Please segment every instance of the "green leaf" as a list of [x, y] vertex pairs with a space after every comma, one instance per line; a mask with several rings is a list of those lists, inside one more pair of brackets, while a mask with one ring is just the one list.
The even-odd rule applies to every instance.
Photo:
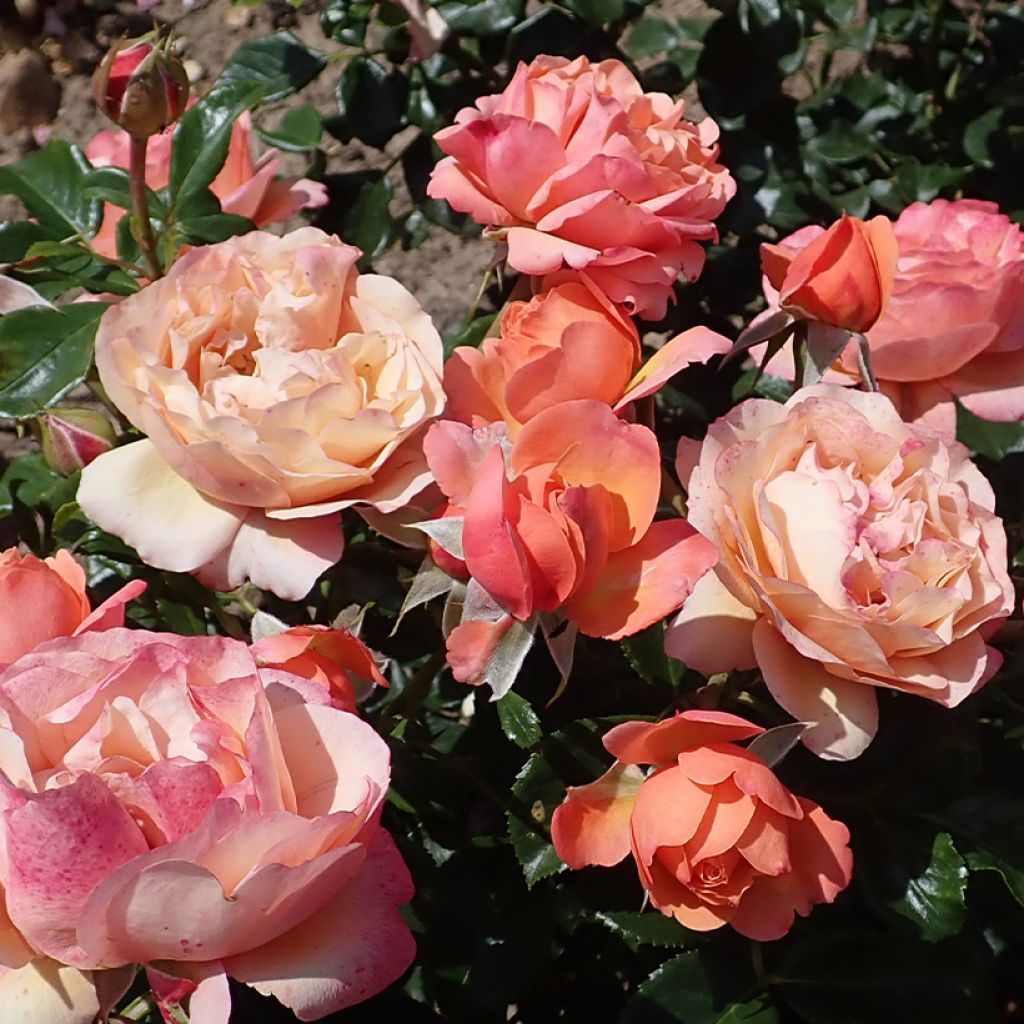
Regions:
[[282, 31], [243, 44], [237, 49], [217, 80], [216, 89], [227, 83], [261, 87], [263, 103], [282, 99], [298, 91], [319, 75], [328, 64], [323, 54], [310, 48], [289, 31]]
[[353, 204], [346, 214], [343, 225], [343, 236], [347, 242], [361, 249], [369, 260], [385, 251], [394, 239], [395, 227], [390, 211], [390, 202], [393, 196], [393, 186], [385, 175], [378, 180], [366, 182], [361, 186]]
[[711, 959], [696, 951], [687, 951], [661, 965], [640, 985], [636, 994], [628, 1003], [620, 1019], [622, 1024], [777, 1024], [779, 1018], [766, 995], [758, 993], [756, 984], [747, 970], [738, 963], [730, 964], [722, 957]]
[[30, 154], [16, 163], [0, 167], [0, 192], [16, 195], [43, 229], [52, 232], [58, 238], [91, 233], [99, 221], [102, 207], [99, 200], [85, 195], [84, 182], [91, 169], [89, 162], [77, 148], [60, 139], [53, 139], [40, 151]]
[[622, 18], [626, 10], [626, 0], [562, 0], [565, 6], [586, 22], [594, 26], [601, 26], [617, 21]]
[[[124, 210], [131, 210], [130, 181], [127, 170], [116, 167], [102, 167], [93, 169], [86, 177], [84, 183], [84, 191], [87, 196], [112, 204]], [[155, 217], [162, 217], [166, 212], [166, 206], [156, 193], [147, 188], [147, 199], [150, 212]]]
[[673, 687], [677, 686], [686, 669], [678, 660], [667, 656], [664, 649], [664, 623], [658, 623], [640, 632], [625, 638], [621, 642], [623, 653], [636, 673], [647, 682], [653, 685], [663, 685], [667, 683]]
[[237, 81], [217, 85], [182, 116], [174, 133], [170, 169], [170, 190], [177, 204], [183, 197], [207, 188], [219, 173], [226, 159], [232, 128], [238, 117], [264, 97], [264, 86], [253, 82]]
[[303, 153], [314, 149], [320, 144], [323, 127], [322, 119], [315, 107], [307, 104], [288, 111], [276, 129], [270, 130], [258, 127], [257, 131], [263, 141], [269, 145], [285, 151]]
[[53, 240], [53, 234], [38, 224], [26, 221], [11, 221], [0, 224], [0, 263], [14, 263], [24, 258], [30, 247], [35, 244], [49, 240]]
[[967, 854], [967, 863], [970, 871], [994, 871], [1002, 878], [1009, 891], [1019, 904], [1024, 905], [1024, 872], [1013, 867], [1000, 858], [988, 851], [974, 851]]
[[638, 913], [628, 912], [595, 911], [592, 915], [593, 919], [615, 934], [632, 949], [636, 951], [642, 946], [671, 947], [691, 946], [700, 941], [695, 933], [684, 928], [673, 918], [654, 911]]
[[891, 906], [898, 913], [915, 923], [926, 941], [935, 942], [958, 933], [963, 925], [966, 915], [965, 897], [968, 874], [967, 865], [956, 849], [949, 833], [941, 832], [934, 839], [931, 861], [922, 874], [909, 880], [906, 894]]
[[681, 39], [679, 30], [667, 20], [654, 14], [648, 14], [632, 25], [623, 45], [627, 54], [635, 60], [642, 60], [666, 52], [676, 46]]
[[995, 166], [990, 150], [990, 140], [1000, 127], [1004, 112], [1003, 107], [993, 107], [983, 113], [968, 124], [963, 135], [963, 150], [976, 166], [991, 168]]
[[373, 3], [355, 2], [348, 0], [330, 0], [322, 9], [320, 16], [321, 29], [327, 37], [343, 45], [361, 47], [365, 38], [368, 19], [374, 7]]
[[543, 735], [539, 719], [529, 702], [511, 690], [497, 702], [498, 714], [502, 729], [506, 736], [522, 749], [532, 748], [540, 741]]
[[447, 0], [437, 4], [436, 8], [448, 24], [453, 33], [480, 37], [503, 34], [522, 22], [525, 10], [525, 0], [479, 0], [475, 3], [462, 0]]
[[511, 791], [518, 803], [507, 811], [508, 833], [528, 888], [532, 888], [538, 881], [564, 870], [565, 866], [548, 837], [550, 817], [565, 795], [565, 785], [555, 773], [543, 752], [532, 754], [517, 776]]
[[957, 418], [956, 438], [974, 452], [994, 460], [1001, 460], [1007, 455], [1024, 451], [1024, 423], [1004, 423], [985, 420], [976, 416], [958, 402], [956, 410]]
[[463, 320], [457, 322], [443, 332], [444, 350], [446, 359], [456, 347], [470, 347], [477, 348], [483, 341], [494, 322], [496, 314], [490, 314], [478, 317], [468, 324]]
[[371, 146], [382, 148], [403, 127], [408, 90], [408, 81], [402, 73], [396, 70], [389, 72], [374, 59], [359, 56], [347, 64], [336, 89], [339, 117], [327, 121], [328, 130], [344, 142], [356, 137]]
[[41, 409], [57, 401], [84, 378], [91, 364], [93, 341], [100, 316], [107, 307], [106, 303], [74, 303], [60, 310], [41, 308], [21, 309], [0, 318], [0, 416], [16, 419], [32, 417]]
[[901, 1024], [911, 1020], [940, 1024], [995, 1024], [989, 995], [976, 963], [953, 943], [930, 945], [914, 942], [894, 932], [819, 931], [804, 938], [789, 950], [772, 979], [792, 1008], [809, 1024]]

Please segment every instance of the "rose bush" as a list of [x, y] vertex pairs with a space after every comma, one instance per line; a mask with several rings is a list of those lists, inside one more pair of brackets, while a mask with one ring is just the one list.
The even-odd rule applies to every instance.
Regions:
[[[885, 314], [867, 330], [873, 368], [882, 389], [907, 420], [921, 420], [953, 437], [956, 431], [955, 397], [980, 418], [1012, 423], [1024, 416], [1024, 234], [995, 204], [975, 200], [937, 201], [909, 205], [893, 224], [899, 254], [892, 291]], [[820, 227], [811, 226], [794, 233], [773, 248], [791, 259], [804, 259], [823, 234]], [[829, 380], [854, 384], [859, 378], [855, 351], [850, 346], [833, 366]], [[791, 363], [782, 355], [769, 365], [771, 372], [792, 377]], [[871, 280], [869, 270], [850, 271], [858, 289]], [[771, 306], [776, 302], [774, 282], [766, 275], [765, 290]]]
[[[243, 113], [232, 128], [226, 161], [209, 188], [220, 201], [223, 212], [247, 217], [260, 227], [288, 219], [304, 209], [316, 209], [325, 205], [329, 199], [323, 183], [291, 177], [279, 177], [282, 162], [275, 150], [269, 149], [255, 162], [252, 155], [252, 121], [249, 113]], [[131, 137], [126, 131], [101, 130], [85, 146], [86, 155], [94, 167], [115, 167], [127, 170], [129, 166]], [[166, 132], [150, 137], [146, 153], [146, 185], [157, 192], [167, 186], [170, 172], [172, 133]], [[90, 244], [101, 256], [117, 257], [117, 224], [125, 212], [105, 202], [101, 224]]]
[[258, 232], [188, 252], [164, 278], [106, 311], [96, 337], [96, 363], [108, 396], [148, 438], [101, 455], [84, 470], [77, 500], [95, 522], [133, 545], [146, 562], [159, 568], [191, 572], [218, 589], [232, 589], [248, 579], [288, 599], [303, 598], [317, 577], [341, 556], [344, 544], [338, 511], [361, 502], [387, 512], [402, 506], [431, 480], [421, 449], [421, 433], [443, 407], [440, 339], [428, 315], [402, 286], [390, 278], [356, 272], [359, 251], [316, 229], [306, 227], [281, 238]]
[[626, 306], [630, 312], [653, 320], [663, 317], [679, 273], [692, 281], [700, 274], [706, 256], [700, 242], [717, 238], [714, 222], [736, 190], [731, 175], [718, 161], [718, 128], [709, 118], [696, 125], [683, 119], [685, 104], [660, 93], [646, 93], [622, 62], [540, 56], [518, 68], [503, 93], [482, 98], [456, 115], [456, 123], [434, 137], [447, 156], [434, 170], [427, 192], [473, 217], [507, 243], [509, 265], [524, 274], [543, 276], [568, 268], [583, 270], [612, 301]]
[[81, 567], [67, 551], [61, 549], [52, 557], [40, 559], [33, 555], [24, 555], [14, 547], [0, 553], [0, 630], [0, 665], [9, 664], [47, 640], [117, 627], [124, 625], [124, 606], [146, 589], [143, 581], [131, 581], [93, 610], [86, 592], [86, 577]]
[[878, 729], [877, 686], [904, 691], [953, 707], [991, 678], [1003, 659], [985, 640], [1013, 608], [1013, 589], [1006, 571], [1006, 534], [994, 510], [993, 491], [962, 445], [903, 422], [886, 397], [828, 385], [799, 390], [785, 405], [749, 399], [713, 424], [697, 455], [690, 443], [680, 446], [680, 476], [688, 479], [689, 522], [718, 546], [720, 557], [714, 572], [699, 581], [689, 602], [666, 632], [666, 651], [693, 668], [708, 673], [758, 665], [773, 696], [794, 718], [811, 724], [802, 741], [819, 756], [844, 759], [858, 756]]
[[27, 1024], [89, 1024], [126, 990], [135, 964], [147, 965], [154, 988], [167, 1002], [187, 1005], [196, 1024], [227, 1024], [230, 1010], [229, 976], [281, 1001], [304, 1020], [313, 1020], [369, 997], [403, 972], [414, 954], [413, 941], [396, 908], [413, 895], [408, 871], [378, 816], [389, 784], [389, 752], [384, 742], [360, 718], [334, 706], [324, 687], [280, 669], [259, 669], [247, 645], [233, 640], [114, 629], [47, 643], [0, 672], [0, 963], [0, 998], [6, 1014]]
[[[806, 917], [815, 904], [831, 903], [850, 881], [852, 869], [848, 830], [814, 803], [790, 793], [756, 754], [735, 744], [765, 730], [731, 714], [711, 711], [687, 711], [659, 723], [625, 722], [604, 734], [603, 744], [618, 760], [598, 781], [570, 789], [552, 818], [552, 837], [560, 857], [573, 869], [591, 865], [611, 867], [631, 854], [653, 906], [692, 930], [707, 931], [729, 924], [742, 934], [760, 941], [780, 938], [790, 929], [796, 913]], [[646, 776], [639, 765], [652, 765], [655, 770]]]

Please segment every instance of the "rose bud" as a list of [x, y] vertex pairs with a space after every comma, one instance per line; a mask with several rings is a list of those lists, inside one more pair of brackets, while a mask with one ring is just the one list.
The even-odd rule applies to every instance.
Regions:
[[39, 425], [43, 455], [47, 465], [58, 473], [68, 475], [87, 465], [97, 457], [113, 447], [116, 435], [113, 426], [105, 416], [94, 410], [71, 408], [60, 408], [48, 412], [39, 417]]
[[765, 244], [761, 246], [762, 269], [771, 287], [778, 291], [778, 306], [798, 317], [861, 333], [870, 329], [885, 311], [894, 283], [898, 247], [891, 222], [882, 215], [866, 222], [843, 214], [840, 220], [797, 253], [788, 247]]
[[93, 75], [92, 84], [94, 97], [98, 107], [109, 119], [133, 136], [145, 138], [160, 132], [179, 117], [186, 105], [189, 93], [189, 82], [181, 62], [163, 46], [155, 45], [144, 38], [139, 40], [120, 40], [108, 53]]

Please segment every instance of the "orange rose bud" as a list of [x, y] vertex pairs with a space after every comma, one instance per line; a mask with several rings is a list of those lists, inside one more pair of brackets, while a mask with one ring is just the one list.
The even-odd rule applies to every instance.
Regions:
[[158, 133], [178, 119], [185, 108], [189, 93], [188, 77], [180, 61], [162, 45], [156, 45], [144, 38], [137, 40], [119, 40], [107, 54], [92, 77], [93, 96], [100, 110], [119, 127], [135, 137], [147, 137]]
[[779, 246], [765, 244], [761, 246], [762, 269], [772, 287], [778, 290], [780, 308], [798, 317], [861, 333], [870, 329], [884, 313], [893, 287], [898, 253], [898, 246], [891, 222], [881, 215], [866, 222], [844, 213], [839, 221], [796, 254]]
[[112, 448], [115, 440], [115, 430], [107, 418], [95, 410], [71, 408], [53, 409], [39, 417], [42, 450], [45, 461], [50, 468], [64, 475], [68, 475], [92, 462], [95, 458]]

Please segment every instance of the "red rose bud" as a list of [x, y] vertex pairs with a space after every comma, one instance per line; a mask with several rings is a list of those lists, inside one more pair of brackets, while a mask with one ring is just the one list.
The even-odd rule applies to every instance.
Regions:
[[56, 472], [67, 475], [87, 465], [100, 455], [113, 447], [116, 435], [112, 424], [98, 411], [73, 408], [59, 408], [46, 413], [39, 417], [42, 449], [45, 462]]
[[120, 40], [108, 53], [93, 75], [92, 82], [94, 98], [100, 110], [123, 130], [136, 137], [147, 137], [161, 131], [176, 120], [185, 108], [190, 93], [187, 75], [180, 61], [163, 46], [143, 40]]

